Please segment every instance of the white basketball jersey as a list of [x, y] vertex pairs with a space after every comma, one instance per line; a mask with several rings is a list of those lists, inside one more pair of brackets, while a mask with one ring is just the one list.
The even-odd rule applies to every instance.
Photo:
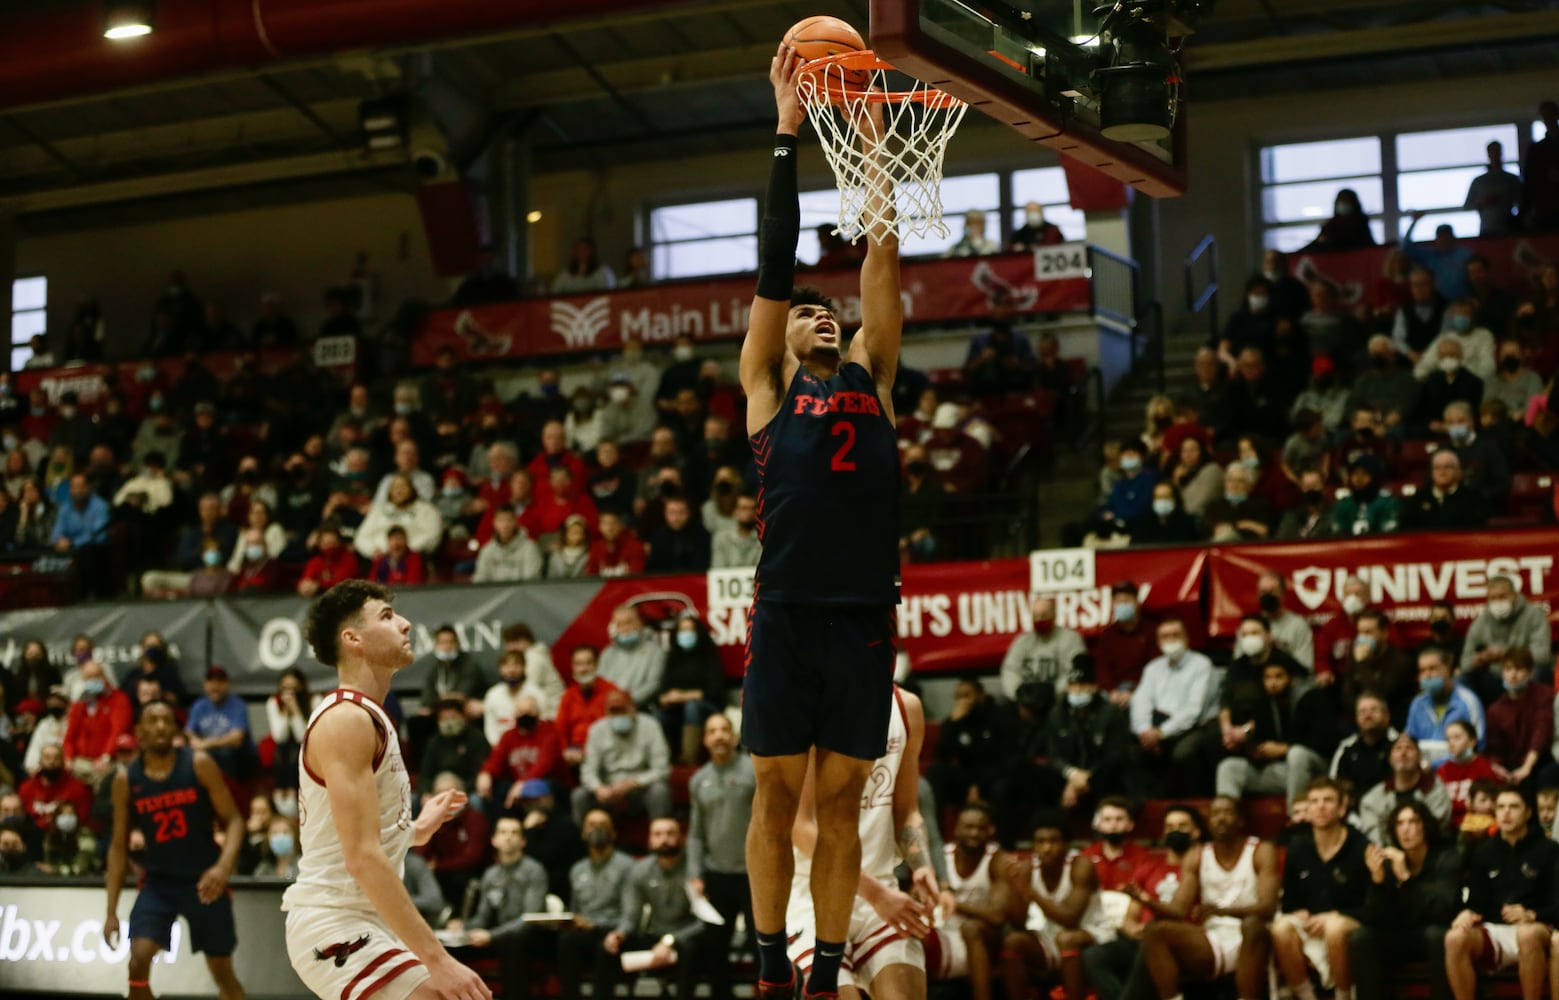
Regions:
[[[1069, 851], [1063, 864], [1061, 876], [1054, 890], [1046, 886], [1037, 857], [1031, 861], [1031, 885], [1034, 893], [1055, 904], [1063, 902], [1072, 892], [1071, 870], [1080, 852]], [[1101, 892], [1095, 891], [1079, 921], [1079, 929], [1089, 932], [1099, 942], [1112, 940], [1115, 931], [1104, 909]], [[1052, 938], [1065, 929], [1051, 920], [1037, 904], [1030, 902], [1025, 926], [1029, 930]]]
[[368, 711], [383, 742], [374, 759], [373, 772], [379, 815], [380, 845], [397, 872], [401, 872], [413, 836], [410, 787], [394, 724], [382, 707], [368, 696], [349, 690], [337, 690], [325, 695], [309, 719], [299, 760], [299, 801], [300, 853], [297, 878], [283, 896], [282, 910], [313, 906], [374, 911], [365, 893], [347, 871], [341, 841], [332, 814], [326, 786], [306, 765], [309, 733], [322, 714], [339, 704], [350, 703]]
[[[893, 800], [908, 735], [907, 718], [900, 692], [894, 688], [894, 709], [890, 714], [890, 725], [885, 754], [874, 762], [863, 791], [858, 828], [861, 846], [861, 872], [880, 881], [891, 882], [899, 859], [893, 812]], [[793, 886], [810, 891], [810, 858], [796, 850]]]
[[[1217, 860], [1211, 843], [1203, 845], [1199, 865], [1201, 905], [1222, 908], [1250, 907], [1257, 904], [1257, 878], [1254, 865], [1254, 853], [1260, 842], [1258, 838], [1248, 837], [1233, 869], [1225, 869]], [[1214, 926], [1221, 923], [1239, 924], [1239, 919], [1230, 917], [1212, 917], [1205, 921], [1204, 926]]]
[[966, 878], [959, 874], [956, 867], [957, 844], [945, 844], [946, 866], [949, 889], [960, 904], [983, 905], [988, 901], [992, 886], [990, 871], [991, 862], [999, 849], [997, 844], [991, 843], [972, 874]]

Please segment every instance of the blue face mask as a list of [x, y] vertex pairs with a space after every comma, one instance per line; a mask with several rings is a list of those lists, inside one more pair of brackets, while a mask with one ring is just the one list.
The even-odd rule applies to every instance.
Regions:
[[692, 650], [697, 646], [698, 638], [696, 632], [690, 631], [679, 631], [676, 636], [676, 640], [679, 647], [684, 650]]
[[1173, 513], [1175, 508], [1175, 502], [1171, 499], [1160, 498], [1154, 500], [1152, 504], [1153, 511], [1159, 516], [1166, 517]]
[[609, 725], [612, 732], [618, 735], [626, 735], [631, 731], [633, 724], [633, 717], [629, 715], [612, 715], [607, 717]]
[[202, 557], [203, 563], [209, 567], [217, 567], [222, 561], [222, 557], [220, 551], [213, 549], [208, 549], [203, 552]]
[[269, 845], [273, 854], [279, 857], [291, 856], [294, 846], [294, 840], [291, 834], [281, 833], [269, 836]]
[[1135, 603], [1116, 603], [1113, 608], [1113, 616], [1115, 621], [1119, 623], [1127, 623], [1135, 620], [1137, 616], [1137, 609]]
[[1513, 695], [1518, 695], [1522, 693], [1528, 685], [1525, 681], [1518, 684], [1513, 684], [1506, 680], [1503, 685], [1504, 690]]
[[1226, 501], [1232, 504], [1237, 505], [1244, 502], [1247, 498], [1247, 494], [1226, 491], [1225, 496]]
[[1436, 694], [1442, 691], [1444, 686], [1444, 678], [1438, 675], [1432, 675], [1420, 679], [1420, 688], [1422, 692], [1432, 695]]
[[1451, 317], [1449, 323], [1451, 329], [1456, 332], [1461, 333], [1466, 333], [1472, 328], [1472, 318], [1463, 314], [1459, 314]]
[[1447, 424], [1447, 433], [1451, 440], [1458, 442], [1464, 441], [1470, 436], [1471, 430], [1470, 424]]
[[1082, 707], [1086, 706], [1092, 702], [1094, 695], [1088, 692], [1069, 692], [1067, 696], [1068, 703], [1073, 707]]
[[1120, 469], [1124, 472], [1135, 472], [1141, 468], [1142, 463], [1141, 459], [1135, 456], [1129, 455], [1121, 457], [1120, 462]]
[[612, 640], [620, 647], [626, 649], [632, 649], [636, 647], [641, 640], [641, 634], [639, 630], [632, 630], [630, 631], [617, 633]]
[[94, 698], [103, 694], [106, 688], [105, 682], [101, 679], [97, 678], [82, 681], [82, 690], [84, 695]]

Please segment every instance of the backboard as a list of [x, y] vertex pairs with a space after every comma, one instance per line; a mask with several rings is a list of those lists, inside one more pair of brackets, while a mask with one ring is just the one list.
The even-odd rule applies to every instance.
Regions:
[[870, 0], [870, 44], [880, 57], [901, 70], [960, 99], [1025, 136], [1155, 197], [1177, 196], [1185, 191], [1186, 117], [1176, 52], [1210, 0], [1135, 0], [1130, 7], [1098, 0], [1077, 0]]

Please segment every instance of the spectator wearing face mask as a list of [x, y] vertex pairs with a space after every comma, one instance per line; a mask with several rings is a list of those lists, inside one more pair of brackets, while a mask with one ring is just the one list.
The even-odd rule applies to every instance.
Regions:
[[48, 874], [66, 876], [88, 875], [100, 871], [102, 867], [98, 854], [96, 837], [83, 820], [85, 814], [77, 812], [76, 807], [70, 801], [61, 801], [43, 838], [42, 858], [38, 868]]
[[1144, 665], [1158, 655], [1157, 620], [1142, 610], [1139, 598], [1139, 586], [1131, 580], [1120, 580], [1111, 587], [1111, 621], [1097, 637], [1094, 644], [1094, 668], [1099, 689], [1117, 709], [1126, 707], [1141, 677]]
[[1415, 366], [1414, 373], [1419, 380], [1428, 379], [1435, 371], [1439, 358], [1438, 345], [1448, 340], [1460, 343], [1462, 366], [1472, 374], [1486, 382], [1493, 378], [1497, 369], [1495, 357], [1495, 342], [1493, 334], [1489, 330], [1473, 326], [1477, 303], [1464, 297], [1454, 302], [1448, 307], [1445, 318], [1445, 329], [1426, 350]]
[[1311, 672], [1273, 642], [1270, 623], [1260, 614], [1247, 614], [1241, 620], [1236, 638], [1235, 658], [1227, 670], [1219, 705], [1217, 729], [1204, 734], [1203, 742], [1214, 761], [1225, 752], [1242, 755], [1250, 753], [1255, 747], [1256, 717], [1269, 708], [1269, 699], [1265, 685], [1265, 671], [1268, 666], [1281, 666], [1288, 671], [1294, 688], [1309, 686]]
[[1474, 408], [1480, 405], [1484, 394], [1484, 381], [1466, 369], [1463, 363], [1463, 347], [1460, 340], [1443, 338], [1436, 342], [1434, 351], [1426, 353], [1426, 357], [1434, 357], [1438, 371], [1423, 379], [1417, 404], [1408, 422], [1409, 433], [1421, 435], [1446, 433], [1446, 426], [1443, 419], [1444, 409], [1453, 402], [1464, 402]]
[[1525, 363], [1519, 342], [1511, 339], [1498, 344], [1498, 372], [1494, 377], [1485, 381], [1486, 399], [1496, 399], [1503, 402], [1511, 414], [1524, 414], [1532, 398], [1545, 392], [1542, 378]]
[[609, 680], [599, 676], [597, 651], [593, 647], [581, 645], [573, 650], [571, 656], [572, 681], [565, 690], [559, 705], [557, 721], [565, 762], [577, 766], [583, 759], [584, 748], [590, 726], [605, 715], [606, 697], [619, 688]]
[[1513, 579], [1505, 575], [1491, 578], [1488, 587], [1488, 598], [1484, 609], [1469, 628], [1463, 647], [1460, 662], [1461, 670], [1467, 671], [1503, 662], [1509, 652], [1519, 648], [1528, 650], [1532, 663], [1546, 665], [1553, 663], [1550, 634], [1546, 614], [1542, 608], [1528, 602], [1518, 593]]
[[1369, 225], [1369, 221], [1363, 210], [1358, 194], [1352, 188], [1341, 188], [1337, 194], [1334, 205], [1334, 214], [1322, 227], [1316, 238], [1300, 252], [1327, 250], [1349, 250], [1375, 246], [1377, 243]]
[[1160, 623], [1157, 634], [1160, 655], [1146, 664], [1140, 685], [1133, 694], [1130, 709], [1131, 728], [1145, 759], [1161, 766], [1171, 763], [1175, 771], [1186, 776], [1192, 785], [1206, 785], [1211, 775], [1210, 767], [1196, 771], [1200, 729], [1217, 715], [1219, 684], [1213, 665], [1205, 655], [1189, 649], [1187, 631], [1181, 620], [1170, 618]]
[[[1060, 804], [1067, 809], [1085, 807], [1109, 795], [1141, 796], [1145, 792], [1136, 743], [1125, 708], [1105, 697], [1098, 681], [1094, 659], [1085, 654], [1076, 658], [1068, 675], [1065, 695], [1057, 701], [1047, 724], [1047, 756], [1061, 786]], [[983, 801], [1001, 801], [1011, 789], [1010, 775], [1002, 775], [1004, 760], [993, 756], [991, 763], [997, 771], [982, 782]], [[961, 802], [965, 799], [947, 799], [938, 794], [938, 802]], [[1009, 724], [1006, 743], [1011, 743], [1011, 728]]]
[[535, 699], [537, 712], [547, 699], [540, 687], [529, 683], [526, 654], [518, 649], [506, 649], [500, 657], [498, 666], [499, 680], [488, 689], [483, 699], [483, 732], [490, 745], [496, 745], [504, 733], [514, 726], [519, 714], [519, 703], [527, 697]]
[[1451, 448], [1460, 462], [1462, 482], [1488, 507], [1486, 513], [1501, 510], [1509, 494], [1512, 482], [1509, 461], [1494, 437], [1479, 433], [1473, 407], [1465, 403], [1450, 403], [1443, 413], [1445, 431], [1450, 440]]
[[1390, 340], [1394, 348], [1414, 364], [1418, 363], [1444, 328], [1447, 303], [1436, 286], [1433, 273], [1422, 266], [1411, 269], [1408, 278], [1409, 300], [1401, 305], [1394, 315]]
[[1119, 463], [1120, 476], [1110, 488], [1107, 499], [1085, 522], [1067, 526], [1064, 532], [1070, 544], [1079, 544], [1086, 533], [1104, 536], [1126, 532], [1127, 526], [1131, 521], [1152, 510], [1152, 500], [1158, 477], [1156, 469], [1144, 464], [1145, 446], [1139, 439], [1129, 438], [1121, 442], [1119, 448]]
[[76, 776], [95, 785], [113, 771], [113, 742], [121, 734], [130, 730], [133, 711], [129, 698], [108, 680], [101, 665], [96, 660], [88, 660], [81, 668], [82, 697], [71, 706], [67, 717], [63, 747], [66, 761]]
[[1448, 755], [1444, 728], [1455, 719], [1467, 720], [1473, 727], [1482, 746], [1486, 733], [1484, 708], [1475, 693], [1455, 680], [1449, 657], [1442, 651], [1431, 647], [1419, 655], [1418, 672], [1420, 692], [1410, 706], [1404, 734], [1416, 740], [1423, 757], [1434, 767]]
[[1367, 453], [1355, 458], [1349, 469], [1349, 494], [1338, 501], [1333, 509], [1332, 532], [1336, 536], [1350, 537], [1393, 532], [1398, 528], [1399, 506], [1396, 496], [1382, 486], [1385, 471], [1378, 458]]
[[1311, 626], [1304, 617], [1286, 608], [1287, 582], [1281, 574], [1265, 571], [1258, 577], [1257, 602], [1260, 613], [1267, 619], [1274, 644], [1290, 655], [1307, 671], [1313, 672], [1315, 668], [1314, 636]]
[[556, 780], [560, 775], [563, 761], [561, 744], [556, 724], [540, 717], [540, 704], [533, 694], [523, 693], [516, 700], [512, 724], [494, 743], [475, 780], [475, 793], [493, 806], [489, 811], [496, 812], [500, 802], [503, 810], [513, 809], [527, 782]]
[[335, 585], [343, 580], [355, 578], [362, 572], [357, 555], [350, 547], [342, 543], [340, 527], [334, 522], [326, 521], [315, 530], [315, 551], [306, 564], [297, 588], [300, 596], [308, 598]]
[[1286, 510], [1279, 522], [1276, 537], [1281, 540], [1300, 540], [1326, 537], [1331, 529], [1331, 492], [1327, 487], [1326, 479], [1317, 469], [1309, 468], [1300, 471], [1298, 483], [1301, 503]]
[[51, 828], [54, 815], [63, 803], [68, 803], [78, 817], [90, 815], [92, 796], [91, 788], [67, 770], [65, 753], [59, 745], [51, 744], [41, 748], [39, 770], [18, 787], [19, 804], [32, 821], [34, 829], [40, 833]]
[[[23, 759], [23, 769], [29, 775], [37, 773], [40, 766], [40, 755], [45, 746], [63, 746], [66, 727], [66, 719], [70, 704], [63, 685], [57, 684], [45, 696], [42, 711], [37, 713], [37, 719]], [[19, 705], [12, 714], [20, 713]]]
[[616, 371], [609, 377], [606, 393], [607, 401], [599, 411], [599, 420], [602, 436], [621, 443], [634, 443], [646, 440], [654, 428], [653, 409], [647, 411], [637, 403], [633, 377], [626, 371]]
[[704, 721], [725, 703], [725, 681], [719, 652], [699, 618], [695, 614], [685, 613], [677, 619], [671, 648], [667, 653], [657, 698], [658, 714], [668, 745], [679, 749], [678, 762], [685, 764], [695, 764], [701, 746]]
[[452, 625], [442, 624], [435, 632], [430, 664], [423, 687], [421, 699], [425, 712], [431, 712], [432, 707], [448, 697], [456, 697], [462, 699], [472, 717], [479, 717], [482, 711], [481, 700], [485, 695], [488, 687], [479, 665], [462, 651], [458, 634]]
[[647, 705], [653, 702], [661, 688], [665, 669], [666, 651], [656, 637], [649, 633], [636, 607], [625, 603], [614, 611], [608, 630], [610, 644], [600, 655], [599, 675], [629, 693], [635, 704]]
[[1471, 789], [1474, 782], [1503, 782], [1492, 760], [1478, 751], [1476, 732], [1469, 721], [1457, 720], [1446, 725], [1448, 756], [1436, 768], [1436, 775], [1446, 789], [1451, 801], [1450, 825], [1452, 829], [1459, 829], [1470, 808]]
[[466, 713], [464, 700], [452, 697], [438, 701], [436, 708], [436, 732], [428, 739], [418, 773], [418, 791], [424, 795], [434, 792], [434, 778], [446, 772], [457, 776], [465, 788], [474, 785], [477, 773], [487, 759], [491, 749], [479, 728], [471, 725]]
[[1536, 788], [1539, 774], [1553, 770], [1554, 762], [1551, 751], [1554, 729], [1554, 688], [1533, 679], [1533, 660], [1529, 651], [1522, 647], [1512, 647], [1501, 660], [1504, 693], [1487, 707], [1487, 729], [1486, 750], [1501, 779], [1511, 784]]
[[1356, 617], [1356, 630], [1347, 667], [1342, 676], [1344, 694], [1351, 700], [1369, 692], [1384, 700], [1394, 723], [1405, 723], [1409, 707], [1418, 689], [1413, 666], [1406, 653], [1392, 642], [1388, 620], [1380, 611], [1364, 610]]
[[587, 737], [580, 772], [580, 785], [572, 793], [574, 819], [584, 825], [586, 814], [595, 809], [604, 809], [620, 817], [632, 812], [648, 815], [652, 819], [669, 816], [671, 812], [670, 775], [670, 752], [660, 726], [654, 720], [641, 717], [626, 691], [618, 690], [607, 695], [604, 717], [592, 724]]
[[1045, 218], [1043, 206], [1039, 202], [1031, 201], [1024, 204], [1023, 225], [1013, 232], [1010, 244], [1012, 250], [1020, 252], [1030, 250], [1036, 247], [1062, 244], [1065, 240], [1065, 236], [1059, 227]]
[[687, 390], [696, 391], [699, 387], [699, 374], [702, 362], [698, 357], [693, 338], [688, 333], [682, 333], [675, 338], [671, 352], [672, 362], [660, 375], [659, 383], [654, 396], [656, 408], [663, 414], [673, 414], [677, 411], [675, 402], [680, 391]]
[[1036, 597], [1031, 606], [1031, 630], [1021, 633], [1013, 639], [1004, 657], [1000, 671], [1001, 690], [1009, 700], [1016, 700], [1019, 688], [1028, 682], [1046, 683], [1056, 689], [1058, 695], [1063, 693], [1071, 667], [1076, 657], [1087, 652], [1080, 633], [1056, 623], [1056, 602], [1048, 596]]
[[[1133, 545], [1189, 543], [1202, 539], [1201, 526], [1181, 505], [1179, 493], [1171, 482], [1164, 480], [1154, 485], [1151, 510], [1127, 523], [1126, 530]], [[1222, 471], [1214, 463], [1208, 466], [1216, 471], [1220, 490], [1222, 483]]]
[[1257, 483], [1250, 469], [1242, 460], [1229, 463], [1225, 470], [1223, 498], [1212, 500], [1202, 517], [1213, 541], [1246, 540], [1264, 540], [1270, 533], [1273, 514], [1270, 504], [1263, 497], [1251, 495]]
[[1270, 347], [1273, 336], [1274, 322], [1277, 315], [1272, 305], [1272, 286], [1265, 276], [1259, 274], [1248, 278], [1245, 287], [1246, 298], [1227, 321], [1217, 344], [1218, 356], [1231, 366], [1239, 353], [1248, 347], [1263, 351]]
[[287, 816], [276, 815], [267, 822], [261, 858], [253, 872], [254, 877], [272, 878], [291, 881], [297, 878], [299, 857], [299, 841], [296, 822]]
[[23, 876], [42, 873], [36, 863], [31, 860], [25, 839], [17, 830], [6, 827], [0, 827], [0, 874], [8, 876]]

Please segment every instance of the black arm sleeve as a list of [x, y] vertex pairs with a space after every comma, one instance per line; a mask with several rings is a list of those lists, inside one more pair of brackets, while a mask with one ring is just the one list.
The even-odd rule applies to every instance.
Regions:
[[757, 296], [766, 299], [788, 302], [792, 294], [796, 246], [799, 233], [799, 209], [797, 171], [797, 138], [789, 135], [776, 135], [770, 176], [759, 233], [759, 267], [756, 291]]

